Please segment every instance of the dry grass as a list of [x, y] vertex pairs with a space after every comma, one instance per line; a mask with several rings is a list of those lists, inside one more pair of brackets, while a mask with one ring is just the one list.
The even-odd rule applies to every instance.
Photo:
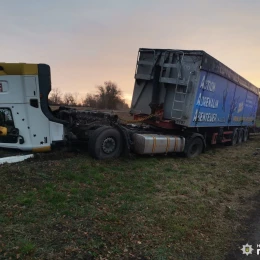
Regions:
[[258, 177], [260, 170], [259, 156], [254, 149], [260, 147], [260, 136], [255, 136], [253, 140], [239, 147], [219, 147], [211, 149], [199, 157], [191, 160], [169, 156], [139, 157], [134, 155], [130, 158], [111, 161], [95, 161], [84, 154], [77, 154], [57, 152], [43, 155], [33, 160], [18, 164], [0, 166], [0, 259], [77, 259], [223, 259], [238, 236], [241, 225], [252, 209], [253, 203], [245, 203], [259, 192], [259, 182]]

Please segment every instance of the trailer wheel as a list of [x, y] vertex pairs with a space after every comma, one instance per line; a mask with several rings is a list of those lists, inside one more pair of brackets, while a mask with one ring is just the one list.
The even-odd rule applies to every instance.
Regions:
[[123, 144], [122, 137], [119, 131], [116, 129], [110, 126], [104, 126], [95, 130], [90, 137], [88, 146], [89, 154], [96, 159], [102, 160], [105, 159], [117, 158], [121, 155], [123, 148]]
[[202, 153], [204, 146], [203, 141], [200, 137], [196, 137], [188, 141], [184, 154], [185, 153], [186, 158], [192, 158], [197, 156]]
[[238, 139], [237, 143], [240, 144], [243, 142], [244, 136], [243, 138], [244, 134], [244, 130], [242, 128], [238, 130], [238, 137], [237, 141]]
[[244, 129], [243, 142], [247, 142], [249, 133], [247, 128]]
[[238, 129], [236, 129], [238, 128], [234, 129], [232, 136], [231, 146], [232, 145], [233, 146], [237, 144], [238, 140]]

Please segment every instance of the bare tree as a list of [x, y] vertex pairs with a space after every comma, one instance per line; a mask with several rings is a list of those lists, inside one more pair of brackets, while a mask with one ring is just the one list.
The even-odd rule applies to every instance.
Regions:
[[76, 105], [79, 105], [80, 101], [79, 103], [79, 93], [78, 92], [74, 92], [73, 94], [72, 92], [72, 95], [74, 99]]
[[97, 107], [98, 99], [98, 95], [87, 94], [85, 99], [84, 99], [82, 103], [83, 103], [83, 106], [95, 108]]
[[54, 105], [58, 105], [62, 103], [62, 92], [59, 90], [61, 89], [56, 88], [52, 89], [52, 90], [49, 97], [49, 103]]
[[129, 106], [124, 99], [121, 99], [119, 103], [117, 104], [116, 109], [121, 110], [128, 110], [129, 108]]
[[103, 83], [105, 84], [97, 87], [98, 89], [98, 99], [97, 106], [102, 109], [116, 109], [118, 102], [119, 104], [122, 100], [121, 95], [122, 97], [122, 93], [121, 91], [118, 87], [117, 84], [110, 81], [107, 81]]
[[73, 95], [74, 94], [69, 93], [65, 93], [63, 99], [64, 106], [65, 105], [70, 106], [76, 106], [77, 104], [75, 99]]
[[117, 109], [124, 110], [129, 108], [128, 105], [122, 97], [122, 91], [118, 87], [116, 83], [107, 80], [104, 84], [97, 87], [97, 94], [87, 94], [85, 98], [81, 99], [81, 102], [79, 102], [79, 92], [70, 93], [70, 92], [64, 94], [62, 100], [62, 94], [60, 90], [56, 88], [52, 90], [49, 100], [50, 100], [50, 104], [63, 104], [67, 106], [75, 106], [80, 105], [80, 103], [84, 106], [101, 109]]

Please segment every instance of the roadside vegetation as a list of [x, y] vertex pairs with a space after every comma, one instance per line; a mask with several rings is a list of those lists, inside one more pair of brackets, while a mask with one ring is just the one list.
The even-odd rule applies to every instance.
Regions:
[[129, 110], [129, 106], [123, 97], [123, 93], [116, 83], [111, 81], [105, 81], [104, 84], [100, 85], [96, 87], [97, 90], [95, 94], [88, 94], [83, 98], [80, 99], [80, 95], [76, 92], [72, 93], [67, 92], [63, 94], [60, 89], [56, 88], [52, 89], [49, 96], [49, 102], [50, 106], [67, 106], [80, 108], [81, 107], [85, 107], [94, 109], [109, 110]]
[[32, 160], [17, 164], [0, 166], [0, 259], [171, 259], [223, 259], [238, 238], [242, 228], [241, 224], [245, 222], [253, 209], [251, 199], [259, 193], [260, 152], [255, 149], [260, 147], [260, 137], [255, 135], [252, 139], [239, 147], [228, 147], [220, 146], [210, 149], [199, 157], [190, 160], [174, 156], [136, 156], [110, 161], [96, 161], [88, 157], [86, 153], [54, 152], [50, 154], [43, 154]]

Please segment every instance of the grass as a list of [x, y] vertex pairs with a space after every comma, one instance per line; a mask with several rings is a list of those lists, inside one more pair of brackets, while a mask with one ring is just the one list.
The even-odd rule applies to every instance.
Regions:
[[17, 164], [0, 166], [0, 259], [144, 259], [223, 259], [239, 235], [241, 225], [252, 208], [252, 203], [244, 203], [259, 192], [259, 155], [254, 153], [260, 144], [260, 137], [256, 135], [253, 139], [239, 147], [221, 147], [213, 148], [197, 158], [189, 160], [184, 158], [169, 156], [134, 156], [112, 161], [96, 161], [83, 154], [77, 155], [59, 152], [43, 155], [36, 159]]

